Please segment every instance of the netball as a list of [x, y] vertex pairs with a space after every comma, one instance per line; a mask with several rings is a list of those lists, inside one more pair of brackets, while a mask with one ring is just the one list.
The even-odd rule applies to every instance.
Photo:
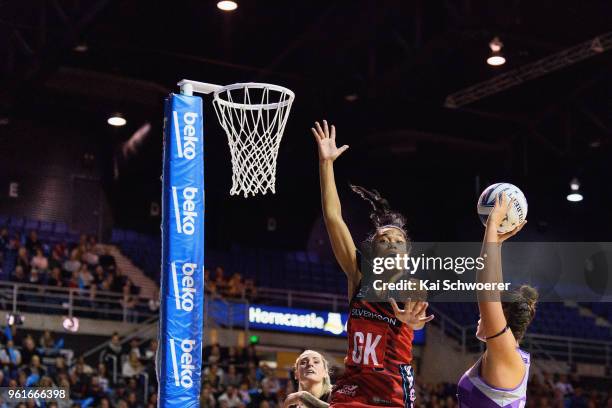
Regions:
[[489, 214], [494, 206], [496, 200], [504, 193], [508, 196], [511, 201], [511, 207], [508, 212], [507, 216], [498, 227], [498, 233], [506, 233], [515, 229], [526, 220], [528, 207], [527, 201], [525, 196], [521, 190], [513, 184], [505, 183], [496, 183], [486, 188], [479, 197], [477, 205], [477, 212], [483, 225], [486, 225]]

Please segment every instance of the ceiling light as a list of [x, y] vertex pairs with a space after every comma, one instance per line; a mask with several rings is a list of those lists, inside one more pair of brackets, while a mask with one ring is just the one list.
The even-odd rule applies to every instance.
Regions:
[[500, 40], [499, 37], [495, 37], [490, 41], [489, 46], [492, 52], [499, 52], [503, 48], [503, 44]]
[[118, 127], [126, 125], [127, 122], [125, 118], [119, 113], [115, 113], [112, 115], [106, 120], [109, 125]]
[[499, 52], [493, 52], [487, 59], [487, 63], [492, 66], [500, 66], [504, 64], [505, 64], [506, 60], [504, 56]]
[[490, 42], [489, 45], [491, 52], [490, 56], [487, 59], [487, 63], [492, 66], [499, 66], [505, 64], [506, 60], [501, 51], [503, 47], [503, 44], [498, 37], [494, 37]]
[[74, 47], [73, 50], [77, 52], [83, 53], [88, 51], [88, 46], [85, 42], [81, 42]]
[[570, 182], [570, 189], [573, 191], [578, 191], [580, 187], [580, 184], [578, 179], [574, 177]]
[[359, 98], [358, 94], [354, 93], [349, 94], [345, 95], [344, 99], [348, 102], [354, 102], [358, 100]]
[[570, 192], [566, 197], [568, 201], [573, 202], [579, 202], [583, 200], [583, 196], [580, 191], [580, 184], [579, 180], [575, 177], [570, 181]]
[[217, 3], [217, 7], [221, 10], [226, 11], [233, 11], [237, 9], [238, 8], [238, 4], [234, 1], [224, 0], [225, 1], [220, 1]]

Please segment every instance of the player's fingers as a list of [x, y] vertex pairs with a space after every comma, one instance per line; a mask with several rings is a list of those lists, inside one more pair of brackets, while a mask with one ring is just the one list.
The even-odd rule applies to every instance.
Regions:
[[325, 134], [326, 135], [324, 136], [329, 138], [330, 136], [328, 124], [326, 120], [323, 120], [323, 129]]
[[408, 313], [412, 313], [419, 302], [414, 302], [409, 299], [408, 300], [405, 304], [405, 309]]
[[333, 125], [331, 125], [331, 133], [330, 135], [331, 139], [335, 139], [336, 137], [336, 133], [335, 126]]
[[525, 221], [512, 231], [511, 236], [513, 236], [515, 235], [524, 227], [527, 222], [526, 219]]
[[315, 123], [315, 127], [318, 133], [319, 137], [323, 138], [325, 137], [325, 133], [324, 133], [322, 128], [318, 121], [316, 122]]
[[391, 304], [393, 310], [396, 315], [401, 314], [402, 314], [406, 311], [399, 309], [399, 308], [396, 302], [393, 298], [390, 298], [389, 300]]
[[342, 154], [345, 151], [350, 147], [348, 145], [344, 145], [338, 149], [338, 155]]
[[419, 301], [415, 306], [413, 313], [415, 316], [419, 316], [426, 308], [427, 307], [427, 303], [423, 301]]
[[429, 322], [433, 320], [435, 316], [433, 315], [429, 315], [431, 316], [424, 317], [419, 319], [419, 321], [425, 323]]
[[416, 311], [413, 313], [417, 316], [419, 316], [422, 314], [424, 314], [428, 306], [428, 303], [426, 302], [421, 302], [421, 304], [419, 308], [414, 310]]
[[512, 197], [514, 198], [509, 199], [508, 201], [507, 208], [509, 212], [510, 210], [513, 206], [516, 201], [516, 198]]
[[311, 128], [311, 130], [315, 138], [318, 142], [321, 141], [321, 138], [316, 130], [317, 129]]

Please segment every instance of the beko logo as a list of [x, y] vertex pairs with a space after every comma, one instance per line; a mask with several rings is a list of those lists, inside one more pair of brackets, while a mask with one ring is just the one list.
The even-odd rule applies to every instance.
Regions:
[[179, 198], [178, 189], [172, 185], [173, 202], [174, 206], [177, 232], [180, 234], [193, 235], [195, 231], [195, 224], [198, 213], [195, 210], [195, 200], [197, 196], [198, 189], [194, 187], [187, 187], [183, 189], [182, 194], [183, 201], [182, 206], [179, 203]]
[[197, 264], [193, 263], [184, 263], [181, 269], [182, 275], [179, 281], [176, 263], [172, 262], [171, 266], [173, 279], [174, 293], [175, 295], [176, 309], [191, 312], [194, 307], [194, 297], [196, 293], [194, 273], [197, 269]]
[[[187, 389], [191, 388], [193, 385], [193, 377], [196, 366], [193, 363], [193, 358], [192, 354], [194, 350], [195, 340], [188, 339], [184, 340], [180, 343], [180, 350], [176, 349], [175, 339], [169, 339], [170, 347], [175, 383], [176, 387], [180, 386]], [[177, 360], [177, 351], [181, 352], [180, 356]]]
[[198, 114], [194, 112], [186, 112], [183, 117], [184, 125], [183, 130], [181, 133], [177, 112], [173, 110], [173, 117], [177, 147], [177, 151], [179, 158], [184, 158], [188, 160], [193, 160], [196, 156], [196, 144], [199, 140], [196, 136], [195, 122], [198, 117]]

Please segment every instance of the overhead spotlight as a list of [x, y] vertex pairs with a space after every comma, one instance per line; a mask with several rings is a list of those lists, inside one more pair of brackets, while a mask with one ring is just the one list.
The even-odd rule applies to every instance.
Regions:
[[234, 1], [226, 0], [222, 0], [224, 1], [218, 1], [217, 6], [220, 10], [227, 11], [233, 11], [237, 9], [238, 8], [238, 4]]
[[351, 93], [346, 95], [345, 94], [344, 99], [348, 102], [354, 102], [358, 100], [359, 99], [359, 95], [355, 93]]
[[598, 139], [594, 139], [589, 142], [589, 147], [592, 148], [597, 148], [601, 147], [601, 140]]
[[77, 44], [73, 49], [75, 52], [84, 53], [88, 51], [88, 47], [87, 43], [83, 42], [81, 42]]
[[127, 122], [123, 115], [119, 113], [114, 113], [107, 119], [107, 123], [112, 126], [120, 127], [126, 125]]
[[492, 66], [500, 66], [505, 64], [506, 60], [501, 51], [503, 47], [503, 44], [498, 37], [494, 37], [489, 44], [491, 50], [491, 54], [487, 59], [487, 63]]
[[583, 196], [580, 191], [580, 184], [578, 179], [574, 177], [570, 182], [570, 192], [566, 197], [568, 201], [573, 202], [579, 202], [583, 200]]
[[62, 324], [63, 328], [68, 331], [73, 332], [77, 332], [79, 329], [79, 322], [78, 318], [74, 317], [65, 317]]
[[578, 179], [574, 177], [570, 182], [570, 189], [573, 191], [578, 191], [580, 187], [580, 184]]

